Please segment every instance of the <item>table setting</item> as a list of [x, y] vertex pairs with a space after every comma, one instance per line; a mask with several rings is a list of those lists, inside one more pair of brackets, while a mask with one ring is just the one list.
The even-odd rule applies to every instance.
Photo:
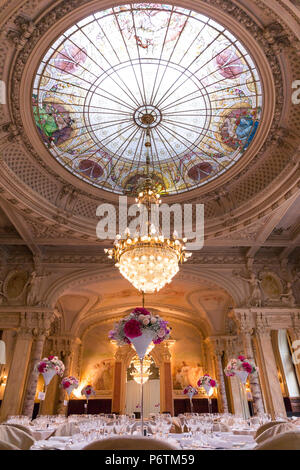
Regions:
[[[157, 415], [145, 420], [145, 427], [147, 430], [147, 437], [170, 443], [180, 450], [229, 450], [250, 449], [254, 448], [256, 444], [253, 436], [255, 432], [255, 426], [246, 422], [244, 426], [251, 427], [251, 434], [243, 434], [243, 428], [232, 429], [228, 432], [213, 432], [214, 421], [222, 419], [226, 421], [226, 417], [222, 417], [214, 415], [199, 415], [189, 413], [180, 417], [181, 427], [181, 433], [173, 433], [173, 418], [167, 414], [157, 414]], [[141, 422], [132, 416], [122, 415], [113, 417], [95, 415], [90, 417], [85, 416], [70, 419], [75, 422], [81, 432], [68, 436], [51, 436], [47, 438], [43, 438], [36, 441], [30, 450], [80, 450], [92, 442], [97, 441], [115, 436], [140, 436], [140, 432]], [[237, 420], [235, 426], [242, 425], [241, 421]]]

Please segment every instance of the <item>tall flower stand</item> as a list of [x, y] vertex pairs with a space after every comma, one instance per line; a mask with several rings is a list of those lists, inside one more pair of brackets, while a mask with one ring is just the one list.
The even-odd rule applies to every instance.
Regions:
[[56, 374], [56, 371], [53, 369], [51, 369], [46, 372], [42, 373], [44, 381], [44, 385], [43, 390], [42, 392], [39, 392], [38, 397], [40, 399], [40, 403], [39, 410], [37, 416], [38, 418], [41, 414], [41, 410], [42, 404], [44, 401], [45, 400], [48, 386], [53, 378]]
[[86, 400], [86, 403], [84, 403], [84, 414], [86, 414], [87, 416], [88, 412], [88, 397]]
[[40, 401], [38, 410], [37, 417], [41, 417], [42, 405], [45, 399], [47, 390], [47, 386], [48, 385], [44, 384], [43, 391], [39, 392], [38, 394], [38, 398]]
[[66, 407], [65, 416], [68, 417], [69, 400], [69, 399], [65, 400], [64, 401], [64, 406]]
[[194, 412], [192, 398], [193, 400], [193, 394], [189, 394], [190, 404], [190, 408], [192, 414]]
[[240, 401], [241, 405], [242, 416], [244, 420], [248, 420], [250, 417], [248, 402], [246, 394], [245, 385], [247, 380], [248, 374], [247, 372], [241, 371], [236, 371], [235, 375], [237, 379], [238, 383]]
[[154, 335], [153, 331], [149, 330], [144, 330], [142, 335], [135, 338], [130, 338], [131, 341], [135, 349], [140, 360], [141, 368], [141, 425], [141, 433], [144, 437], [144, 393], [143, 370], [143, 361], [147, 350], [149, 346], [153, 339]]
[[209, 385], [203, 384], [203, 388], [204, 388], [208, 397], [208, 411], [210, 415], [212, 412], [212, 402], [211, 397], [213, 393], [213, 387], [212, 387]]

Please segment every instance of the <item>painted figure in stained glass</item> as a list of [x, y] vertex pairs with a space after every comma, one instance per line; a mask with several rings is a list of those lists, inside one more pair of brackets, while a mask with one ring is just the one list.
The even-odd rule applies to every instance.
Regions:
[[244, 66], [241, 60], [236, 53], [234, 49], [231, 48], [224, 50], [217, 55], [215, 59], [215, 64], [216, 62], [218, 72], [224, 77], [228, 79], [236, 78], [242, 74], [244, 70]]
[[241, 146], [243, 151], [247, 148], [253, 139], [259, 123], [259, 109], [250, 109], [246, 107], [230, 110], [220, 128], [220, 132], [222, 137], [222, 141], [229, 147], [232, 149], [237, 149]]
[[86, 61], [87, 55], [85, 48], [81, 48], [73, 43], [66, 41], [60, 51], [54, 56], [54, 66], [58, 69], [63, 73], [73, 73], [77, 71], [80, 67]]
[[74, 122], [69, 113], [61, 104], [44, 102], [41, 108], [38, 104], [36, 95], [33, 95], [33, 113], [36, 124], [45, 142], [49, 143], [53, 143], [58, 146], [71, 137], [72, 130], [72, 125]]
[[131, 12], [118, 15], [118, 22], [123, 33], [128, 40], [134, 38], [138, 46], [144, 49], [148, 49], [149, 46], [155, 47], [161, 45], [167, 31], [168, 33], [165, 39], [165, 44], [176, 40], [181, 33], [185, 25], [186, 19], [183, 15], [173, 14], [170, 20], [169, 13], [161, 10], [159, 5], [159, 10], [155, 9], [151, 10], [152, 9], [137, 10], [133, 20]]

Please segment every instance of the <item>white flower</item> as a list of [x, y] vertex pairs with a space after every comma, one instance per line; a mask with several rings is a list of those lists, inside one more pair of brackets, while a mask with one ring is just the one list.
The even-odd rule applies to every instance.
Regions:
[[142, 322], [143, 322], [143, 326], [144, 324], [145, 326], [149, 324], [150, 320], [146, 317], [145, 317]]
[[156, 323], [157, 319], [155, 317], [151, 317], [151, 324], [152, 324]]

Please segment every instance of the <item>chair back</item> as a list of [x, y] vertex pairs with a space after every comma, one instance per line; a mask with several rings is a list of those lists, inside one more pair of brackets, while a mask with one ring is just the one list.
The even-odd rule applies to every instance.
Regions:
[[14, 427], [15, 428], [19, 429], [28, 434], [28, 435], [34, 439], [33, 433], [29, 426], [26, 426], [22, 424], [17, 424], [5, 423], [5, 425]]
[[271, 421], [266, 423], [265, 423], [256, 430], [255, 439], [256, 440], [260, 434], [261, 434], [268, 429], [272, 427], [285, 422], [286, 421]]
[[4, 441], [0, 440], [0, 450], [20, 450], [20, 449], [12, 444], [9, 443]]
[[254, 450], [300, 450], [300, 431], [290, 431], [285, 433], [277, 435], [263, 442], [257, 446]]
[[33, 438], [22, 430], [12, 426], [4, 425], [0, 425], [0, 440], [8, 443], [13, 445], [22, 450], [29, 450], [34, 443], [35, 442]]
[[297, 431], [297, 427], [294, 424], [290, 423], [280, 423], [274, 426], [273, 426], [266, 430], [262, 433], [255, 439], [257, 443], [258, 444], [259, 444], [275, 436], [286, 432], [293, 431]]

